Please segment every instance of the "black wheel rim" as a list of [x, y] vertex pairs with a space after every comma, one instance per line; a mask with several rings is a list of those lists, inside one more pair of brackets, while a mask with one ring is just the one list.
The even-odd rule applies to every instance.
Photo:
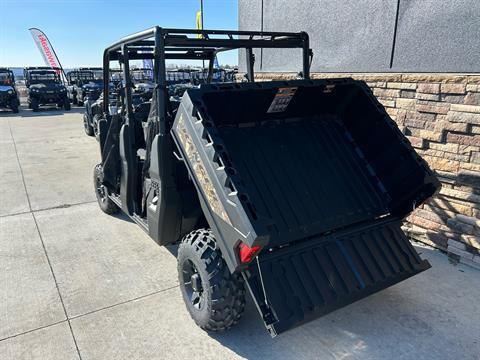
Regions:
[[106, 187], [102, 184], [101, 183], [99, 178], [97, 178], [96, 183], [96, 189], [97, 195], [100, 201], [103, 203], [107, 200], [108, 195]]
[[186, 260], [183, 264], [182, 268], [183, 282], [185, 290], [187, 296], [191, 306], [200, 311], [203, 307], [205, 302], [204, 295], [203, 287], [200, 275], [194, 263], [190, 260]]

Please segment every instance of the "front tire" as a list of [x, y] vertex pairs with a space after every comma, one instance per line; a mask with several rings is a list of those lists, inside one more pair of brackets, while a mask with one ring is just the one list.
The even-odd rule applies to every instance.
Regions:
[[84, 113], [83, 118], [83, 122], [85, 133], [89, 136], [93, 136], [94, 134], [94, 132], [92, 127], [90, 124], [88, 117], [86, 113]]
[[103, 170], [102, 166], [99, 164], [94, 167], [94, 174], [93, 178], [96, 197], [100, 208], [104, 213], [111, 215], [117, 213], [119, 210], [118, 206], [110, 199], [108, 190], [102, 183]]
[[31, 109], [35, 112], [37, 112], [39, 109], [39, 103], [38, 99], [34, 98], [32, 98], [30, 103]]
[[101, 119], [101, 115], [97, 114], [95, 114], [93, 118], [93, 125], [92, 125], [95, 138], [98, 140], [96, 141], [100, 141], [99, 127], [98, 124]]
[[18, 113], [19, 111], [19, 102], [17, 98], [12, 98], [10, 102], [10, 106], [13, 113]]
[[71, 109], [71, 105], [69, 100], [67, 96], [64, 101], [64, 102], [63, 106], [65, 111], [69, 111]]
[[215, 332], [227, 330], [239, 321], [244, 311], [245, 305], [245, 290], [241, 274], [231, 274], [218, 248], [214, 237], [211, 231], [206, 229], [200, 229], [192, 232], [185, 237], [179, 247], [177, 265], [180, 287], [186, 306], [192, 318], [199, 327], [207, 331]]

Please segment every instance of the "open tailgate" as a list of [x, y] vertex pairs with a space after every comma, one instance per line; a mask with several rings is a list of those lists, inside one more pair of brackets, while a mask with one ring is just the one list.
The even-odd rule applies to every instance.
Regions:
[[400, 228], [400, 223], [396, 222], [359, 230], [353, 233], [326, 236], [260, 255], [257, 262], [253, 262], [243, 276], [261, 314], [267, 328], [272, 337], [308, 321], [342, 307], [392, 285], [429, 268], [431, 264], [420, 258]]

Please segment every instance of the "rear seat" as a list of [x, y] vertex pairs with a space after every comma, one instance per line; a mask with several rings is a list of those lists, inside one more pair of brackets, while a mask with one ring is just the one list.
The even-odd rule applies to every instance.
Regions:
[[143, 123], [147, 122], [150, 109], [151, 102], [144, 102], [134, 107], [134, 114], [135, 122], [134, 122], [136, 138], [138, 149], [145, 149], [146, 145], [143, 128]]

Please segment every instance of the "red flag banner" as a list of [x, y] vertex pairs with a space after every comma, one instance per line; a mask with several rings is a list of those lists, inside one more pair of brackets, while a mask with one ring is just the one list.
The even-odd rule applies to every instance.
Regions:
[[[45, 34], [40, 30], [36, 28], [30, 28], [29, 30], [41, 54], [44, 59], [46, 65], [55, 68], [61, 68], [60, 63], [52, 46], [49, 40]], [[60, 69], [58, 72], [60, 73]]]

